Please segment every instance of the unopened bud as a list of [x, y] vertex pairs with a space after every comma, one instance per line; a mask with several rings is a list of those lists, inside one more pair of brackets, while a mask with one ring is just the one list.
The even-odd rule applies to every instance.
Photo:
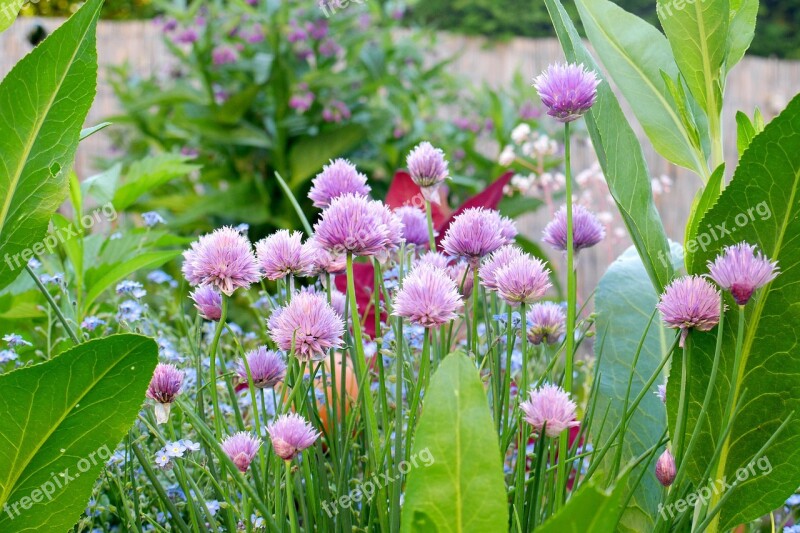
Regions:
[[673, 456], [669, 450], [665, 450], [657, 461], [655, 468], [655, 474], [658, 480], [663, 486], [668, 487], [674, 482], [676, 475], [676, 464]]

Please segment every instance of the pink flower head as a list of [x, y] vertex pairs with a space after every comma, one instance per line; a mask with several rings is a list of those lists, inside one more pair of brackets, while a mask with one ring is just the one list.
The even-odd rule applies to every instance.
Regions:
[[385, 251], [391, 243], [391, 231], [385, 222], [385, 214], [383, 204], [365, 197], [352, 194], [345, 194], [334, 199], [328, 208], [323, 211], [321, 220], [314, 227], [317, 241], [326, 249], [335, 254], [345, 254], [349, 253], [366, 256], [377, 255]]
[[190, 298], [195, 302], [195, 306], [204, 319], [212, 321], [219, 321], [221, 317], [222, 298], [220, 293], [210, 285], [201, 285], [190, 294]]
[[520, 407], [525, 415], [525, 420], [539, 433], [544, 429], [546, 435], [551, 438], [556, 438], [566, 429], [578, 426], [580, 422], [576, 421], [576, 404], [570, 399], [568, 394], [560, 387], [552, 384], [546, 384], [539, 388], [530, 390], [529, 395], [529, 400], [521, 403]]
[[655, 469], [655, 474], [658, 480], [663, 486], [668, 487], [674, 482], [676, 475], [676, 464], [673, 456], [669, 450], [665, 450], [656, 462]]
[[257, 259], [266, 277], [271, 280], [281, 279], [288, 275], [306, 275], [313, 265], [309, 250], [302, 245], [302, 233], [298, 231], [291, 232], [283, 229], [257, 242], [256, 247]]
[[425, 212], [413, 206], [404, 206], [395, 210], [395, 213], [403, 225], [403, 236], [406, 242], [418, 246], [423, 246], [429, 244], [429, 237], [426, 216]]
[[451, 279], [447, 272], [432, 265], [423, 264], [414, 268], [403, 281], [402, 288], [397, 292], [394, 302], [393, 315], [407, 318], [413, 323], [429, 328], [439, 326], [453, 320], [458, 316], [456, 312], [462, 307], [462, 301], [455, 282]]
[[236, 371], [242, 380], [247, 381], [248, 377], [247, 368], [249, 367], [252, 378], [253, 386], [260, 389], [268, 388], [272, 388], [284, 379], [286, 368], [286, 364], [281, 355], [274, 351], [269, 350], [262, 346], [245, 354], [247, 365], [246, 367], [243, 361], [238, 362]]
[[400, 218], [387, 206], [381, 202], [374, 202], [376, 213], [379, 213], [381, 221], [385, 226], [387, 231], [387, 244], [384, 250], [376, 254], [379, 260], [384, 263], [387, 258], [389, 253], [397, 250], [403, 242], [404, 238], [404, 225]]
[[345, 294], [334, 288], [331, 292], [331, 300], [330, 305], [339, 316], [343, 319], [345, 318], [346, 296]]
[[212, 54], [212, 62], [215, 66], [219, 66], [234, 63], [239, 59], [238, 51], [233, 47], [226, 45], [222, 45], [213, 49]]
[[557, 343], [564, 334], [566, 317], [562, 306], [551, 302], [541, 302], [532, 305], [527, 315], [528, 324], [527, 335], [528, 340], [534, 345], [538, 345], [544, 342], [551, 344]]
[[465, 209], [462, 213], [454, 218], [441, 243], [446, 255], [461, 257], [467, 259], [472, 266], [477, 266], [481, 258], [493, 252], [502, 246], [508, 243], [507, 237], [502, 231], [504, 222], [498, 212], [493, 210], [487, 210], [479, 207]]
[[341, 347], [344, 330], [342, 319], [328, 303], [324, 295], [313, 292], [301, 291], [293, 295], [291, 300], [287, 305], [273, 313], [269, 320], [270, 336], [280, 349], [290, 352], [294, 347], [294, 354], [301, 360], [319, 360], [324, 358], [328, 349]]
[[345, 159], [336, 159], [323, 167], [323, 171], [313, 179], [311, 189], [308, 196], [316, 207], [323, 208], [328, 207], [333, 199], [346, 194], [353, 194], [366, 197], [372, 189], [367, 183], [367, 177], [358, 171], [354, 165]]
[[519, 247], [512, 245], [505, 245], [494, 252], [486, 259], [480, 270], [480, 277], [483, 284], [486, 289], [491, 291], [497, 289], [496, 280], [496, 272], [501, 268], [509, 264], [512, 260], [523, 256], [524, 252]]
[[446, 270], [451, 279], [454, 281], [460, 293], [463, 298], [469, 298], [474, 287], [474, 276], [471, 268], [469, 264], [465, 262], [460, 261], [447, 267]]
[[680, 347], [684, 342], [689, 330], [694, 328], [700, 331], [708, 331], [718, 324], [720, 317], [721, 295], [709, 281], [701, 276], [685, 276], [677, 279], [667, 286], [657, 306], [667, 327], [681, 329]]
[[428, 142], [422, 142], [411, 151], [407, 157], [407, 164], [412, 181], [419, 186], [425, 199], [434, 203], [439, 203], [438, 189], [442, 182], [449, 177], [448, 164], [441, 149], [435, 148]]
[[449, 266], [450, 259], [442, 253], [434, 251], [429, 251], [422, 255], [421, 255], [417, 262], [417, 266], [425, 264], [431, 265], [439, 268], [443, 270], [447, 269]]
[[295, 413], [281, 415], [266, 427], [276, 454], [285, 461], [290, 461], [300, 453], [311, 446], [319, 438], [320, 433], [300, 415]]
[[334, 254], [325, 249], [313, 235], [303, 246], [309, 259], [309, 264], [308, 275], [313, 276], [317, 276], [324, 273], [335, 274], [345, 273], [346, 267], [346, 256], [339, 254]]
[[156, 367], [146, 394], [150, 398], [156, 401], [155, 412], [158, 425], [168, 422], [171, 405], [182, 389], [184, 373], [180, 371], [173, 365], [169, 364], [159, 363]]
[[596, 100], [597, 88], [600, 82], [594, 71], [587, 70], [582, 64], [551, 64], [544, 72], [534, 79], [533, 85], [539, 94], [543, 103], [548, 109], [547, 114], [561, 122], [571, 122], [578, 119], [590, 109]]
[[223, 293], [229, 296], [238, 288], [247, 288], [261, 279], [256, 259], [249, 241], [235, 229], [230, 227], [223, 227], [203, 236], [196, 242], [192, 243], [191, 248], [184, 252], [183, 274], [192, 286], [203, 285], [213, 285]]
[[[591, 247], [602, 241], [605, 236], [605, 229], [594, 214], [579, 204], [573, 204], [573, 246], [575, 251]], [[543, 241], [562, 251], [567, 251], [567, 218], [566, 207], [562, 206], [556, 213], [552, 221], [545, 226]]]
[[231, 460], [242, 473], [246, 472], [258, 452], [262, 441], [246, 432], [239, 432], [226, 438], [221, 445], [222, 449]]
[[722, 255], [717, 256], [714, 261], [708, 263], [709, 275], [720, 287], [731, 292], [737, 304], [742, 306], [747, 304], [755, 290], [765, 285], [774, 279], [779, 273], [777, 262], [772, 262], [752, 245], [744, 242], [725, 248]]
[[543, 262], [527, 254], [523, 254], [522, 256], [511, 260], [508, 264], [499, 268], [494, 275], [498, 295], [513, 307], [522, 303], [529, 304], [541, 298], [551, 286], [549, 279], [549, 271], [545, 266]]

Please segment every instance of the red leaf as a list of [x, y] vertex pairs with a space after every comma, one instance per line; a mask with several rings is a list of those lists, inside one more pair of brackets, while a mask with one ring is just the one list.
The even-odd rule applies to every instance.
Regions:
[[[420, 187], [413, 182], [410, 176], [406, 171], [397, 170], [388, 190], [385, 202], [390, 208], [395, 209], [408, 205], [412, 205], [424, 210], [425, 206]], [[440, 188], [440, 195], [443, 200], [443, 205], [432, 204], [432, 216], [434, 227], [437, 227], [447, 219], [449, 211], [446, 205], [446, 192]]]

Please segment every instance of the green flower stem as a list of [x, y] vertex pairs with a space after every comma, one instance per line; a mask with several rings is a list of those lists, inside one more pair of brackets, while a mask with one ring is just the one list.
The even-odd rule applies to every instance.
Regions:
[[52, 297], [47, 289], [29, 265], [26, 264], [25, 268], [28, 273], [33, 279], [39, 290], [44, 295], [46, 299], [65, 329], [67, 333], [75, 345], [80, 344], [80, 340], [75, 333], [58, 305]]
[[219, 404], [217, 385], [216, 356], [218, 349], [220, 337], [227, 318], [228, 308], [228, 297], [222, 294], [221, 315], [217, 325], [210, 349], [210, 376], [211, 380], [210, 385], [215, 422], [216, 438], [221, 439], [223, 434], [222, 427], [222, 416]]
[[675, 428], [673, 436], [674, 453], [676, 462], [679, 464], [683, 463], [684, 444], [688, 410], [688, 387], [690, 382], [689, 369], [691, 346], [691, 336], [687, 336], [684, 341], [684, 345], [681, 362], [681, 376], [679, 402]]
[[[565, 198], [566, 202], [567, 236], [566, 251], [567, 305], [565, 349], [565, 366], [564, 389], [568, 394], [572, 394], [577, 302], [576, 280], [574, 266], [574, 245], [573, 224], [572, 191], [573, 186], [571, 168], [570, 123], [566, 122], [564, 126], [564, 147], [565, 181], [566, 189]], [[560, 505], [566, 486], [566, 456], [568, 445], [569, 432], [565, 432], [560, 436], [559, 445], [559, 465], [557, 479], [557, 487], [556, 506]]]
[[432, 209], [431, 204], [429, 200], [425, 200], [426, 214], [428, 230], [429, 238], [429, 247], [430, 251], [436, 251], [435, 237], [434, 233], [432, 215]]
[[409, 412], [409, 419], [407, 428], [408, 432], [406, 436], [405, 457], [406, 461], [410, 460], [411, 447], [414, 431], [416, 427], [417, 413], [419, 409], [420, 400], [424, 390], [427, 392], [426, 388], [430, 369], [430, 341], [431, 329], [426, 329], [423, 339], [423, 346], [417, 383], [415, 387]]
[[478, 314], [478, 294], [479, 290], [478, 269], [478, 264], [473, 266], [473, 271], [472, 316], [473, 314], [471, 328], [472, 333], [471, 336], [471, 347], [473, 355], [477, 362], [478, 352], [477, 324]]
[[[354, 345], [352, 354], [358, 383], [367, 388], [363, 392], [362, 410], [365, 422], [367, 442], [366, 446], [371, 470], [375, 473], [379, 473], [376, 452], [376, 448], [379, 444], [379, 437], [372, 396], [368, 381], [366, 379], [368, 371], [364, 350], [360, 319], [356, 297], [353, 268], [353, 254], [348, 252], [346, 258], [346, 264], [348, 299], [350, 303]], [[381, 524], [386, 525], [385, 509], [382, 505], [377, 506]], [[385, 492], [385, 488], [381, 488], [381, 499]]]
[[392, 501], [391, 518], [392, 531], [399, 531], [400, 525], [400, 498], [401, 494], [400, 459], [403, 455], [402, 441], [403, 415], [403, 384], [404, 380], [403, 375], [403, 320], [398, 318], [396, 322], [396, 350], [395, 361], [396, 365], [395, 376], [395, 440], [394, 447], [395, 469], [395, 479], [399, 481], [396, 483]]
[[291, 461], [285, 461], [286, 473], [287, 501], [287, 505], [290, 521], [291, 533], [297, 533], [298, 529], [298, 526], [296, 510], [293, 493], [293, 485], [294, 483], [292, 474]]

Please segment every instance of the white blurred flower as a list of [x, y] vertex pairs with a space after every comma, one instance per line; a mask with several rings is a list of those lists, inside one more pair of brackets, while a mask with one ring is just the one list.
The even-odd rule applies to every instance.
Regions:
[[513, 147], [509, 145], [504, 148], [500, 155], [498, 159], [498, 163], [503, 166], [508, 166], [512, 164], [516, 159], [516, 155]]
[[521, 123], [514, 128], [511, 133], [511, 139], [515, 144], [519, 145], [527, 140], [531, 133], [531, 129], [529, 125], [524, 123]]

